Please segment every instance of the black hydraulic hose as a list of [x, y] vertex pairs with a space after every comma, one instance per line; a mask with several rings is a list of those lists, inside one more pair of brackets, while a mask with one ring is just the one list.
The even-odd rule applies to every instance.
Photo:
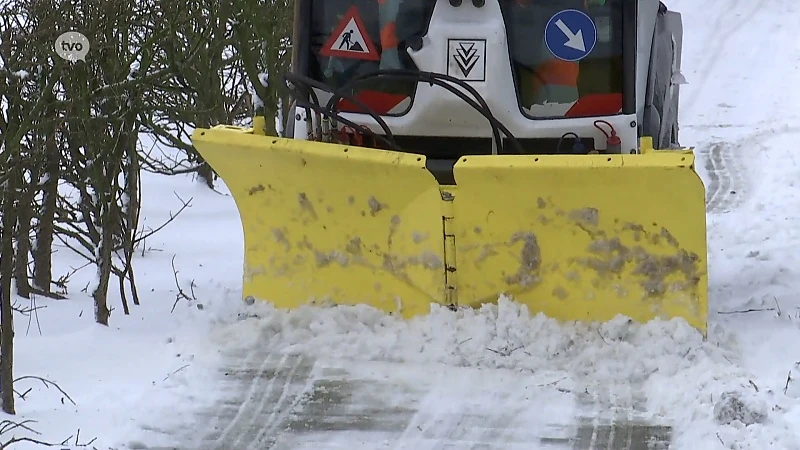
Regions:
[[[494, 117], [484, 99], [476, 89], [464, 81], [447, 75], [430, 72], [424, 72], [409, 70], [391, 69], [389, 70], [380, 70], [354, 78], [340, 89], [348, 91], [369, 80], [382, 78], [395, 79], [409, 79], [420, 82], [425, 82], [442, 87], [451, 92], [467, 103], [487, 119], [492, 127], [493, 136], [499, 147], [502, 147], [499, 130], [513, 143], [519, 153], [525, 153], [524, 149], [515, 136], [498, 120]], [[450, 82], [463, 88], [474, 96], [476, 100], [471, 99], [462, 92], [441, 80]], [[332, 109], [339, 98], [335, 94], [328, 102], [326, 107]]]
[[[406, 80], [410, 79], [419, 82], [427, 82], [427, 83], [440, 86], [453, 93], [475, 109], [490, 121], [492, 128], [492, 133], [495, 140], [501, 146], [500, 138], [497, 125], [500, 123], [494, 119], [490, 112], [488, 117], [486, 111], [478, 104], [461, 92], [451, 86], [436, 79], [427, 79], [415, 72], [411, 71], [411, 73], [405, 74], [376, 74], [376, 73], [356, 78], [349, 83], [344, 87], [354, 89], [360, 85], [372, 80], [379, 79], [395, 79]], [[333, 102], [339, 100], [333, 97], [328, 102], [327, 107], [334, 108]]]
[[362, 134], [366, 135], [370, 135], [374, 137], [378, 140], [384, 143], [391, 149], [399, 152], [404, 151], [393, 141], [388, 139], [382, 135], [373, 131], [368, 127], [363, 126], [329, 111], [322, 106], [316, 104], [302, 98], [295, 98], [296, 103], [305, 108], [309, 108], [322, 115], [335, 119], [343, 124], [348, 125]]
[[[342, 98], [351, 102], [362, 109], [377, 122], [386, 136], [387, 140], [394, 141], [393, 134], [388, 126], [378, 113], [373, 110], [352, 95], [348, 94], [342, 89], [336, 89], [308, 77], [288, 72], [283, 74], [284, 82], [288, 81], [293, 84], [299, 84], [317, 88], [330, 93], [337, 98]], [[323, 111], [316, 111], [329, 117], [332, 117], [340, 121], [349, 125], [340, 115], [331, 108], [327, 107]], [[318, 100], [316, 98], [316, 104], [321, 107]], [[391, 147], [397, 147], [395, 143]]]
[[[322, 107], [321, 103], [314, 89], [315, 88], [325, 91], [333, 95], [335, 89], [325, 84], [308, 77], [294, 73], [285, 72], [282, 77], [286, 86], [296, 99], [302, 97], [303, 94], [313, 98], [312, 103]], [[341, 93], [344, 98], [358, 102], [358, 101], [347, 94]], [[325, 114], [317, 109], [313, 109], [317, 112], [326, 116], [336, 119], [332, 114]], [[297, 90], [300, 90], [299, 96]]]
[[361, 134], [370, 135], [383, 142], [393, 150], [398, 151], [404, 151], [393, 141], [386, 137], [375, 132], [368, 127], [356, 123], [342, 117], [338, 114], [328, 110], [322, 106], [305, 99], [302, 97], [302, 93], [296, 90], [297, 89], [288, 88], [289, 92], [295, 99], [298, 105], [312, 110], [325, 116], [333, 118], [340, 122], [353, 128], [361, 133]]
[[[316, 93], [309, 83], [305, 81], [301, 81], [300, 83], [294, 82], [297, 88], [303, 88], [301, 93], [306, 94], [311, 98], [314, 103], [319, 105], [320, 103], [319, 99]], [[295, 74], [291, 74], [291, 72], [286, 72], [283, 77], [285, 82], [289, 81], [287, 75], [293, 77], [297, 77], [296, 81], [300, 81], [304, 77]], [[309, 78], [310, 82], [314, 80]]]
[[[284, 73], [283, 79], [284, 83], [291, 95], [296, 101], [298, 106], [304, 107], [307, 117], [311, 117], [312, 108], [308, 106], [308, 101], [300, 102], [296, 100], [300, 100], [304, 98], [311, 98], [312, 103], [319, 105], [320, 103], [317, 95], [313, 88], [305, 84], [299, 83], [292, 83], [292, 88], [290, 88]], [[317, 127], [317, 131], [321, 136], [322, 132], [322, 126], [320, 122]], [[314, 110], [317, 113], [321, 115], [318, 111]]]
[[[488, 105], [480, 94], [470, 85], [463, 81], [447, 75], [430, 72], [424, 72], [405, 69], [385, 69], [371, 72], [354, 78], [342, 88], [346, 90], [354, 89], [354, 85], [364, 82], [371, 79], [376, 79], [383, 76], [385, 78], [392, 78], [407, 79], [411, 79], [418, 82], [426, 82], [433, 84], [442, 85], [431, 81], [441, 78], [458, 85], [462, 87], [475, 97], [481, 108], [491, 115]], [[329, 99], [328, 106], [332, 108], [332, 101], [337, 101], [333, 99]]]
[[[351, 84], [364, 81], [369, 79], [373, 79], [385, 75], [394, 75], [412, 77], [415, 81], [426, 82], [430, 83], [430, 79], [443, 79], [458, 85], [466, 90], [475, 97], [476, 101], [480, 104], [480, 108], [485, 109], [488, 114], [492, 115], [488, 105], [478, 91], [466, 82], [451, 76], [432, 72], [418, 71], [406, 69], [383, 69], [353, 78], [348, 84], [343, 87], [343, 90], [352, 89]], [[329, 100], [329, 107], [331, 102]]]

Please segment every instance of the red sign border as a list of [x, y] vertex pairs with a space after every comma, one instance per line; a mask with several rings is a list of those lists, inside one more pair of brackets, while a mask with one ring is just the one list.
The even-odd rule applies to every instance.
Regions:
[[[322, 48], [319, 53], [324, 56], [366, 60], [373, 61], [380, 61], [380, 56], [374, 44], [366, 31], [366, 28], [359, 14], [357, 7], [353, 4], [349, 9], [341, 21]], [[340, 35], [344, 32], [347, 24], [353, 19], [367, 47], [368, 53], [360, 53], [335, 49], [333, 47], [336, 43]]]

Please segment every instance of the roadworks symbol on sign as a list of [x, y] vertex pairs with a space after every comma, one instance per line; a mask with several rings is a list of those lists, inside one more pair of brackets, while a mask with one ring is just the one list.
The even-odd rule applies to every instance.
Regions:
[[380, 57], [374, 44], [371, 40], [356, 7], [352, 6], [347, 12], [320, 51], [320, 55], [331, 57], [337, 57], [377, 61], [379, 61]]

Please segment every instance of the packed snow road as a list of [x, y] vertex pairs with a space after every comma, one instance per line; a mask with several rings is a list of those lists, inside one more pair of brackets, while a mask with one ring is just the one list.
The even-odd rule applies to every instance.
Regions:
[[214, 341], [228, 353], [213, 394], [220, 396], [218, 407], [201, 412], [179, 432], [168, 430], [179, 448], [204, 449], [596, 449], [799, 449], [800, 387], [793, 382], [800, 354], [791, 343], [800, 340], [800, 263], [800, 160], [796, 147], [800, 134], [800, 49], [791, 17], [800, 17], [800, 5], [790, 0], [763, 1], [721, 0], [712, 5], [694, 0], [675, 0], [666, 6], [683, 13], [685, 28], [683, 71], [689, 83], [682, 87], [682, 143], [697, 147], [698, 167], [707, 185], [711, 294], [709, 338], [705, 341], [682, 321], [633, 324], [620, 320], [598, 326], [561, 324], [536, 316], [505, 300], [477, 311], [436, 310], [428, 317], [406, 323], [361, 307], [281, 312], [255, 304], [240, 322], [218, 327]]
[[[225, 419], [201, 444], [202, 448], [302, 449], [341, 448], [376, 449], [384, 448], [521, 449], [538, 448], [571, 449], [607, 448], [616, 449], [640, 448], [631, 444], [653, 440], [665, 442], [669, 437], [669, 428], [649, 425], [646, 420], [637, 420], [634, 408], [618, 417], [602, 403], [611, 403], [610, 394], [598, 386], [573, 392], [557, 386], [558, 382], [512, 371], [467, 369], [373, 362], [352, 365], [339, 362], [312, 362], [301, 356], [293, 355], [274, 359], [266, 371], [233, 373], [233, 385], [250, 384], [256, 395], [244, 398], [234, 395], [222, 409], [211, 415], [212, 420]], [[620, 406], [634, 407], [644, 398], [635, 398], [627, 391], [614, 393]]]
[[[654, 367], [615, 367], [660, 332], [663, 347], [650, 349], [654, 355], [692, 353], [691, 345], [670, 345], [671, 335], [693, 334], [690, 328], [673, 323], [647, 330], [623, 320], [594, 329], [564, 328], [544, 318], [532, 318], [518, 306], [506, 300], [477, 312], [465, 312], [459, 320], [447, 309], [439, 310], [418, 328], [388, 319], [373, 311], [359, 310], [343, 313], [330, 309], [321, 314], [307, 310], [286, 314], [269, 311], [239, 323], [257, 336], [250, 352], [229, 355], [233, 366], [225, 368], [221, 405], [199, 415], [202, 433], [195, 427], [183, 442], [195, 449], [324, 449], [343, 448], [372, 449], [518, 449], [541, 448], [564, 449], [636, 449], [645, 444], [669, 443], [670, 430], [665, 421], [649, 413], [643, 376], [637, 377], [629, 371], [652, 371]], [[595, 370], [623, 382], [595, 379]]]

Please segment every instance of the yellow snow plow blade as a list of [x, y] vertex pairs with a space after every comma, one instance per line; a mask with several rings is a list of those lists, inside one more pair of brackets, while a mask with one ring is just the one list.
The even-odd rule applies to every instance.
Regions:
[[454, 197], [459, 295], [460, 305], [477, 305], [496, 300], [498, 292], [503, 292], [536, 311], [561, 320], [606, 321], [621, 313], [639, 322], [658, 317], [680, 317], [705, 333], [707, 313], [707, 260], [704, 186], [692, 167], [694, 158], [691, 151], [671, 152], [659, 151], [640, 155], [530, 156], [473, 156], [461, 159], [454, 170], [457, 187]]
[[707, 313], [707, 266], [704, 188], [694, 169], [691, 151], [650, 152], [641, 155], [533, 156], [471, 156], [461, 159], [453, 169], [457, 186], [440, 186], [426, 168], [425, 156], [257, 135], [247, 130], [224, 126], [194, 131], [193, 145], [225, 181], [237, 204], [243, 225], [245, 250], [243, 295], [273, 302], [277, 307], [294, 308], [307, 303], [364, 304], [407, 317], [428, 313], [431, 303], [477, 307], [506, 294], [530, 309], [561, 321], [606, 321], [621, 313], [641, 322], [658, 317], [680, 317], [705, 333]]
[[425, 168], [425, 158], [415, 155], [250, 134], [232, 127], [195, 130], [192, 139], [195, 147], [225, 182], [236, 202], [243, 227], [245, 248], [243, 295], [269, 301], [279, 307], [291, 308], [310, 303], [345, 304], [366, 304], [408, 317], [429, 312], [431, 303], [444, 298], [444, 262], [442, 240], [441, 199], [437, 182]]

